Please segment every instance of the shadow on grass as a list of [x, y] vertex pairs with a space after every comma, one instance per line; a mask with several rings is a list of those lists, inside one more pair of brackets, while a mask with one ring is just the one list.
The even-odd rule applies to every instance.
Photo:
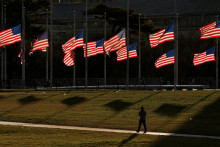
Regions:
[[186, 107], [184, 111], [186, 111], [199, 104], [199, 103], [204, 101], [211, 96], [218, 92], [219, 91], [215, 91], [211, 93], [202, 98], [193, 104], [187, 107]]
[[134, 104], [129, 102], [124, 102], [120, 100], [117, 100], [113, 101], [109, 103], [108, 103], [104, 105], [114, 110], [115, 111], [122, 111], [128, 107]]
[[67, 98], [61, 101], [62, 103], [68, 106], [71, 106], [82, 103], [88, 100], [85, 99], [87, 98], [82, 97], [74, 96], [76, 97]]
[[[220, 126], [219, 128], [220, 120], [220, 98], [219, 96], [212, 104], [208, 105], [201, 110], [198, 114], [190, 119], [190, 118], [177, 129], [174, 133], [188, 134], [205, 135], [216, 136], [220, 136]], [[187, 143], [183, 146], [192, 146], [192, 144], [195, 146], [201, 146], [199, 145], [206, 146], [220, 146], [220, 141], [218, 140], [212, 140], [209, 142], [207, 141], [211, 139], [203, 139], [203, 142], [195, 142], [197, 141], [192, 139], [190, 143], [190, 141], [186, 142]], [[156, 142], [151, 146], [155, 147], [160, 146], [164, 144], [171, 144], [169, 143], [173, 140], [169, 138], [171, 137], [164, 137]], [[218, 142], [218, 144], [215, 143]]]
[[[199, 99], [201, 100], [199, 100], [191, 105], [190, 105], [186, 107], [182, 110], [180, 111], [182, 112], [186, 112], [192, 108], [193, 107], [197, 105], [201, 102], [205, 100], [216, 93], [218, 91], [213, 91], [215, 92], [212, 92], [209, 94], [201, 98]], [[168, 119], [168, 120], [161, 124], [158, 128], [164, 128], [168, 125], [170, 121], [173, 121], [171, 120]], [[173, 117], [169, 117], [172, 118], [174, 117], [174, 115], [177, 116], [179, 115], [175, 114], [177, 115], [174, 114]], [[154, 112], [160, 109], [158, 107], [158, 109], [154, 111]], [[162, 112], [161, 114], [162, 116], [164, 112]], [[158, 113], [160, 113], [159, 111]], [[166, 115], [165, 113], [164, 115]]]
[[22, 104], [23, 105], [24, 105], [35, 102], [40, 100], [41, 99], [34, 97], [36, 96], [27, 96], [29, 97], [22, 98], [17, 101]]
[[68, 107], [62, 110], [56, 112], [52, 114], [50, 114], [45, 118], [51, 118], [64, 112], [70, 109], [72, 106], [86, 102], [88, 100], [86, 98], [82, 97], [74, 96], [76, 97], [73, 97], [67, 98], [61, 101], [61, 103], [67, 105]]
[[131, 134], [133, 135], [129, 136], [129, 138], [125, 139], [120, 143], [119, 147], [120, 147], [127, 143], [139, 135], [137, 134]]
[[151, 97], [160, 93], [161, 92], [156, 92], [158, 93], [155, 93], [144, 98], [133, 103], [129, 102], [124, 102], [120, 100], [115, 100], [106, 104], [104, 105], [108, 107], [109, 107], [115, 111], [122, 111], [133, 105], [145, 100]]
[[198, 134], [213, 135], [220, 136], [220, 128], [219, 123], [220, 125], [220, 96], [216, 101], [209, 105], [205, 107], [204, 108], [200, 113], [195, 116], [190, 120], [189, 120], [180, 127], [176, 132], [180, 132], [194, 134]]
[[[16, 100], [21, 104], [23, 104], [18, 107], [16, 107], [7, 111], [3, 112], [0, 116], [1, 117], [8, 114], [20, 109], [24, 106], [22, 105], [26, 105], [31, 103], [36, 102], [42, 99], [38, 98], [34, 97], [36, 96], [30, 96]], [[12, 95], [10, 96], [15, 96], [13, 95]], [[9, 95], [8, 97], [10, 97]]]
[[[71, 109], [72, 106], [86, 102], [87, 100], [86, 98], [82, 97], [74, 96], [76, 97], [73, 97], [67, 98], [61, 101], [61, 103], [66, 105], [69, 106], [61, 110], [54, 113], [50, 114], [47, 116], [45, 117], [48, 119], [60, 114], [70, 109]], [[44, 118], [43, 121], [45, 120]]]
[[[22, 104], [22, 105], [21, 105], [18, 107], [13, 108], [4, 112], [1, 114], [0, 113], [0, 117], [4, 116], [13, 112], [22, 108], [23, 106], [23, 105], [35, 102], [42, 101], [40, 100], [45, 100], [52, 97], [59, 95], [57, 94], [53, 95], [47, 97], [43, 99], [40, 99], [33, 96], [29, 96], [24, 98], [19, 99], [18, 102]], [[15, 95], [11, 95], [11, 96], [15, 96], [16, 94]], [[9, 95], [8, 97], [10, 97]]]
[[114, 110], [115, 112], [111, 115], [101, 121], [102, 122], [110, 119], [116, 115], [120, 113], [118, 112], [120, 112], [126, 109], [131, 106], [136, 104], [149, 98], [162, 92], [157, 92], [155, 93], [154, 93], [146, 97], [145, 97], [142, 99], [132, 103], [130, 102], [124, 102], [120, 100], [115, 100], [104, 105], [105, 106], [110, 108]]
[[157, 109], [153, 112], [155, 112], [161, 115], [165, 115], [170, 117], [174, 117], [178, 115], [180, 112], [186, 108], [186, 106], [177, 105], [171, 104], [164, 104], [162, 105]]

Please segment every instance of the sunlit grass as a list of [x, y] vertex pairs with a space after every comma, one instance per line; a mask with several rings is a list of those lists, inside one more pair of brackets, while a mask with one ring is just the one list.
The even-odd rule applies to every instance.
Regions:
[[85, 126], [90, 127], [113, 128], [135, 130], [137, 129], [138, 121], [138, 113], [141, 106], [144, 106], [147, 112], [147, 123], [148, 131], [167, 132], [189, 133], [194, 134], [220, 135], [220, 116], [219, 112], [220, 106], [220, 92], [214, 91], [148, 91], [126, 90], [117, 91], [115, 90], [75, 90], [71, 91], [23, 91], [1, 92], [0, 95], [0, 120], [37, 123], [62, 125]]
[[52, 147], [59, 146], [86, 146], [91, 147], [116, 146], [116, 147], [123, 146], [127, 146], [131, 147], [135, 146], [139, 146], [150, 147], [148, 146], [157, 147], [169, 147], [173, 146], [192, 147], [196, 146], [205, 147], [209, 146], [216, 147], [220, 146], [219, 140], [207, 139], [190, 138], [182, 137], [170, 137], [156, 136], [136, 134], [124, 134], [104, 132], [77, 131], [73, 130], [48, 129], [42, 128], [18, 127], [8, 126], [0, 126], [0, 146], [41, 146], [39, 147], [46, 146], [54, 146]]

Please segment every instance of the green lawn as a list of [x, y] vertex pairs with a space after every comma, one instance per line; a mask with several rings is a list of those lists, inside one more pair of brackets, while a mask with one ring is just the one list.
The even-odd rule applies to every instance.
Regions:
[[109, 133], [101, 132], [77, 131], [70, 130], [50, 129], [35, 128], [23, 127], [0, 126], [0, 146], [23, 146], [21, 147], [30, 146], [37, 146], [41, 147], [48, 146], [54, 146], [52, 147], [59, 146], [80, 146], [80, 147], [84, 146], [93, 147], [114, 146], [118, 147], [123, 146], [127, 146], [131, 147], [138, 146], [149, 147], [147, 146], [156, 147], [186, 147], [184, 146], [191, 147], [199, 146], [202, 147], [209, 147], [207, 146], [216, 147], [220, 146], [220, 140], [204, 139], [191, 138], [179, 137], [172, 137], [152, 136], [148, 135], [128, 134]]
[[220, 91], [148, 91], [126, 90], [117, 91], [115, 90], [92, 90], [54, 91], [25, 91], [16, 91], [0, 92], [0, 120], [37, 123], [64, 125], [83, 126], [92, 127], [111, 128], [136, 130], [138, 122], [138, 113], [142, 105], [147, 109], [147, 121], [148, 131], [164, 132], [185, 133], [220, 136]]

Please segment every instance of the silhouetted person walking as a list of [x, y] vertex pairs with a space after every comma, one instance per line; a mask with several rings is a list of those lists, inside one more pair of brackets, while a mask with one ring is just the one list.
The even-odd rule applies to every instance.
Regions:
[[143, 106], [142, 105], [141, 110], [139, 113], [140, 120], [139, 121], [139, 125], [137, 131], [138, 133], [140, 130], [141, 125], [143, 122], [144, 128], [144, 132], [145, 134], [147, 132], [146, 128], [147, 130], [146, 125], [146, 111], [145, 111]]

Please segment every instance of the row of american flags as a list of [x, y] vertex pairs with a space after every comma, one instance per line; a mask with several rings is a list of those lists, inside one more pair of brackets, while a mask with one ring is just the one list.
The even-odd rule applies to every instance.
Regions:
[[[84, 57], [89, 57], [94, 56], [100, 54], [105, 54], [110, 55], [110, 53], [116, 51], [117, 57], [117, 61], [122, 61], [127, 59], [127, 54], [129, 55], [128, 58], [133, 58], [138, 57], [136, 49], [136, 43], [131, 44], [127, 48], [126, 43], [126, 39], [125, 28], [123, 30], [108, 40], [104, 41], [103, 39], [96, 41], [89, 42], [85, 45], [83, 38], [83, 30], [76, 35], [70, 39], [64, 44], [62, 46], [63, 51], [65, 55], [63, 61], [66, 66], [73, 66], [75, 62], [75, 55], [74, 50], [77, 48], [82, 47], [84, 51]], [[174, 40], [174, 26], [172, 23], [171, 25], [153, 34], [149, 35], [150, 44], [151, 48], [153, 48], [165, 42]], [[0, 32], [0, 47], [2, 47], [16, 43], [21, 41], [21, 26], [20, 24], [12, 28]], [[207, 39], [211, 38], [220, 37], [220, 20], [219, 20], [207, 25], [200, 28], [201, 34], [201, 39]], [[215, 47], [211, 47], [211, 48], [207, 50], [202, 53], [198, 53], [194, 54], [193, 62], [194, 66], [196, 66], [208, 62], [215, 61], [214, 52], [215, 54]], [[48, 32], [46, 31], [37, 38], [32, 44], [32, 48], [29, 53], [29, 55], [33, 54], [35, 51], [39, 50], [43, 52], [47, 52], [47, 48], [49, 47], [48, 38]], [[176, 50], [172, 49], [157, 59], [155, 63], [156, 69], [170, 64], [174, 64], [175, 60], [174, 58]], [[87, 52], [86, 50], [87, 47]]]
[[[110, 55], [110, 52], [116, 51], [117, 57], [117, 61], [122, 61], [127, 59], [127, 50], [129, 53], [129, 58], [132, 58], [137, 57], [136, 44], [136, 43], [129, 45], [128, 50], [126, 44], [125, 30], [123, 30], [116, 35], [110, 38], [109, 40], [105, 41], [103, 39], [96, 41], [88, 42], [86, 46], [83, 41], [83, 31], [82, 31], [78, 34], [69, 40], [64, 44], [62, 45], [63, 51], [65, 55], [63, 61], [66, 66], [70, 66], [74, 65], [75, 61], [75, 55], [74, 50], [79, 47], [83, 47], [84, 53], [84, 57], [88, 56], [87, 57], [95, 56], [99, 54], [104, 54]], [[87, 55], [86, 53], [86, 47], [87, 48]]]
[[[167, 41], [173, 41], [174, 39], [174, 26], [172, 23], [171, 25], [153, 34], [150, 34], [149, 39], [151, 48], [153, 48]], [[211, 38], [220, 37], [220, 20], [219, 20], [207, 25], [200, 28], [201, 34], [201, 38], [199, 39], [207, 39]], [[198, 53], [194, 54], [193, 62], [194, 66], [200, 65], [205, 63], [208, 62], [215, 61], [215, 57], [214, 55], [215, 51], [215, 47], [214, 46], [207, 50], [202, 53]], [[155, 64], [156, 68], [161, 68], [159, 67], [165, 66], [170, 64], [174, 64], [175, 60], [175, 50], [173, 49], [164, 54], [159, 58], [157, 60]]]

